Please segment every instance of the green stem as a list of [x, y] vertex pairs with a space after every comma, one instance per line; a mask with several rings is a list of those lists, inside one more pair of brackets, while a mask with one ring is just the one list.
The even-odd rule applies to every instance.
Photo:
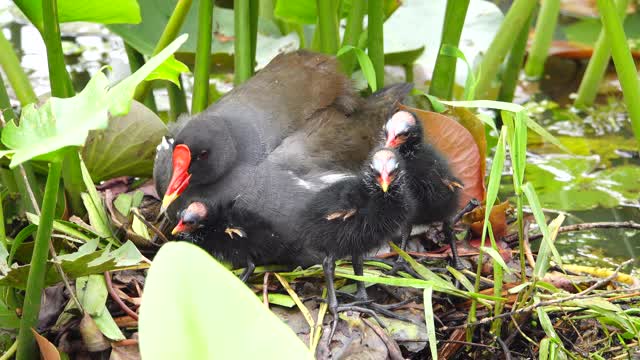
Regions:
[[8, 245], [6, 237], [5, 224], [4, 214], [3, 209], [3, 197], [0, 193], [0, 243], [4, 246], [5, 250], [8, 249]]
[[521, 282], [523, 283], [527, 280], [526, 271], [526, 266], [524, 238], [523, 203], [523, 195], [520, 189], [520, 193], [516, 194], [517, 198], [517, 222], [519, 241], [519, 249], [521, 268]]
[[[64, 62], [64, 55], [62, 49], [60, 31], [58, 22], [57, 7], [57, 0], [42, 0], [43, 16], [43, 37], [46, 45], [52, 96], [60, 98], [66, 98], [74, 95], [74, 90]], [[77, 151], [69, 151], [66, 155], [63, 164], [63, 172], [64, 186], [70, 200], [71, 209], [76, 215], [81, 216], [84, 214], [84, 209], [80, 194], [84, 188], [81, 175], [78, 155]]]
[[538, 15], [533, 42], [529, 52], [529, 56], [525, 68], [525, 73], [529, 78], [538, 79], [543, 75], [545, 63], [554, 34], [560, 10], [560, 0], [546, 0], [542, 2], [540, 12]]
[[610, 41], [613, 59], [618, 76], [622, 89], [629, 116], [636, 139], [640, 144], [640, 86], [634, 61], [629, 48], [622, 23], [611, 0], [598, 0], [597, 2], [604, 28]]
[[22, 318], [20, 324], [18, 339], [17, 360], [27, 360], [36, 358], [37, 356], [34, 337], [31, 331], [37, 324], [40, 307], [42, 291], [44, 284], [45, 273], [47, 269], [47, 256], [49, 249], [49, 240], [51, 236], [57, 197], [60, 181], [62, 163], [58, 160], [50, 163], [48, 176], [46, 184], [42, 211], [36, 236], [26, 288], [26, 292], [24, 301]]
[[[611, 47], [604, 27], [600, 32], [598, 39], [595, 45], [595, 49], [586, 69], [578, 90], [576, 99], [574, 103], [574, 107], [581, 109], [592, 106], [596, 98], [599, 86], [608, 66], [611, 54]], [[629, 0], [616, 0], [616, 6], [618, 15], [623, 23], [626, 17]]]
[[235, 66], [234, 83], [237, 85], [242, 83], [251, 77], [253, 70], [253, 62], [251, 58], [252, 53], [251, 48], [250, 5], [250, 0], [234, 0], [234, 25], [235, 31], [234, 54], [234, 68]]
[[16, 95], [22, 106], [37, 102], [37, 97], [29, 81], [28, 77], [21, 66], [20, 61], [11, 44], [6, 38], [2, 32], [0, 32], [0, 65], [4, 71]]
[[59, 28], [57, 10], [57, 0], [42, 0], [43, 18], [43, 38], [46, 45], [47, 53], [48, 65], [51, 87], [51, 95], [54, 97], [63, 98], [72, 97], [75, 93], [73, 89], [71, 80], [66, 68], [64, 60], [64, 55], [62, 50], [60, 30]]
[[376, 76], [376, 83], [378, 88], [384, 88], [384, 55], [383, 32], [383, 24], [385, 19], [384, 6], [384, 0], [369, 0], [368, 5], [368, 54], [373, 64]]
[[523, 26], [527, 26], [527, 21], [531, 15], [536, 5], [537, 1], [525, 0], [515, 0], [505, 17], [482, 61], [479, 69], [478, 78], [478, 83], [476, 87], [476, 99], [487, 99], [493, 82], [500, 67], [508, 52], [513, 48], [516, 38], [513, 34], [520, 32]]
[[320, 39], [321, 51], [327, 54], [336, 54], [338, 49], [339, 40], [337, 16], [336, 1], [334, 0], [316, 0], [318, 12], [318, 30], [320, 34]]
[[[145, 64], [145, 60], [143, 55], [131, 46], [125, 42], [124, 45], [125, 51], [129, 62], [131, 73], [133, 73]], [[157, 108], [154, 96], [150, 91], [144, 99], [143, 104], [152, 111], [157, 113]]]
[[192, 114], [196, 114], [207, 108], [208, 104], [209, 76], [212, 32], [213, 6], [213, 0], [200, 0], [200, 5], [198, 15], [198, 34], [195, 64], [194, 79], [194, 84], [192, 100]]
[[[363, 21], [366, 8], [366, 4], [364, 0], [352, 0], [352, 7], [347, 17], [346, 26], [341, 46], [342, 47], [349, 45], [352, 46], [357, 47], [359, 39], [363, 30]], [[351, 75], [355, 66], [357, 60], [355, 52], [351, 51], [343, 55], [340, 59], [343, 71], [349, 75]]]
[[[173, 41], [177, 37], [192, 4], [192, 0], [178, 0], [173, 12], [167, 23], [163, 32], [160, 37], [152, 54], [152, 56], [157, 54]], [[147, 81], [144, 81], [137, 86], [134, 96], [135, 100], [142, 101], [148, 93], [151, 87], [151, 82]]]
[[258, 0], [250, 0], [250, 24], [251, 46], [251, 64], [252, 74], [256, 63], [255, 58], [256, 60], [257, 42], [258, 26], [259, 14], [260, 8]]
[[410, 83], [412, 83], [414, 80], [414, 63], [410, 63], [408, 64], [404, 64], [403, 66], [405, 74], [405, 82]]
[[[514, 45], [508, 57], [505, 69], [503, 70], [502, 81], [498, 98], [499, 101], [508, 102], [512, 102], [518, 82], [521, 69], [526, 51], [526, 47], [529, 34], [529, 25], [524, 25], [520, 31], [517, 37]], [[525, 24], [530, 24], [531, 22], [530, 18]]]
[[[433, 73], [432, 80], [429, 90], [430, 94], [443, 99], [451, 100], [455, 81], [455, 76], [457, 59], [456, 57], [438, 53], [436, 62]], [[448, 0], [446, 10], [442, 33], [440, 49], [445, 45], [449, 45], [458, 47], [461, 34], [465, 20], [469, 2], [469, 0]]]
[[0, 356], [0, 360], [8, 360], [12, 358], [15, 353], [16, 352], [18, 343], [16, 339], [10, 347], [11, 348], [7, 349], [5, 353]]
[[170, 121], [176, 121], [178, 117], [182, 114], [188, 113], [188, 109], [186, 99], [184, 93], [181, 89], [183, 87], [181, 78], [179, 80], [181, 85], [180, 88], [173, 83], [168, 81], [166, 82], [170, 105], [169, 116]]
[[76, 149], [67, 153], [64, 158], [62, 175], [64, 187], [69, 197], [69, 207], [74, 215], [79, 216], [83, 216], [86, 212], [81, 197], [81, 193], [86, 189], [82, 178], [82, 174], [80, 168], [80, 156], [77, 147]]

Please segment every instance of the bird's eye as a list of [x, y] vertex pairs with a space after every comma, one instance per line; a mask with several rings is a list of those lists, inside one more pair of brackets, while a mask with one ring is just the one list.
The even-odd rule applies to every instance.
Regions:
[[204, 160], [208, 159], [209, 154], [208, 151], [204, 150], [202, 150], [197, 156], [197, 160]]

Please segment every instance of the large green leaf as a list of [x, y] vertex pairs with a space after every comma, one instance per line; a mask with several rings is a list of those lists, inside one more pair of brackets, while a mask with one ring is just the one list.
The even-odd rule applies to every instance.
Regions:
[[199, 247], [185, 242], [172, 242], [164, 245], [157, 254], [147, 276], [140, 310], [139, 329], [140, 350], [143, 359], [170, 359], [313, 359], [312, 355], [294, 333], [261, 303], [245, 284]]
[[[101, 250], [97, 250], [98, 242], [97, 238], [88, 242], [79, 248], [77, 252], [58, 256], [63, 270], [68, 277], [72, 279], [93, 274], [100, 274], [106, 271], [125, 269], [134, 266], [139, 265], [143, 258], [133, 243], [129, 241], [124, 244], [119, 248], [113, 251], [107, 249]], [[12, 286], [21, 289], [25, 288], [27, 278], [29, 273], [30, 265], [23, 265], [19, 266], [14, 264], [7, 275], [0, 277], [0, 286]], [[53, 266], [49, 266], [45, 278], [45, 285], [52, 285], [62, 280]]]
[[134, 101], [130, 111], [127, 115], [111, 119], [106, 130], [91, 132], [82, 151], [82, 157], [91, 175], [92, 181], [97, 182], [119, 176], [151, 177], [152, 172], [156, 145], [161, 142], [161, 138], [167, 133], [167, 127], [157, 115], [140, 103]]
[[[109, 29], [119, 35], [129, 44], [144, 55], [151, 55], [176, 5], [177, 0], [139, 0], [143, 22], [137, 25], [123, 24], [109, 25]], [[211, 47], [212, 57], [212, 65], [211, 72], [228, 71], [233, 70], [234, 36], [234, 19], [233, 10], [215, 7], [213, 13], [213, 24], [214, 34]], [[293, 33], [283, 37], [276, 31], [268, 30], [278, 28], [274, 26], [265, 26], [266, 20], [261, 19], [258, 29], [256, 60], [258, 69], [262, 67], [280, 52], [297, 49], [299, 42], [297, 36]], [[193, 64], [196, 48], [199, 0], [194, 0], [179, 33], [186, 33], [190, 35], [189, 39], [180, 49], [175, 57], [187, 64]]]
[[103, 72], [99, 72], [92, 78], [83, 91], [74, 97], [63, 99], [52, 97], [42, 107], [37, 108], [32, 104], [26, 106], [22, 113], [19, 127], [12, 119], [3, 130], [1, 138], [3, 143], [10, 149], [12, 158], [10, 167], [14, 167], [28, 160], [35, 158], [50, 160], [61, 155], [59, 150], [71, 146], [83, 146], [90, 130], [106, 129], [108, 124], [108, 115], [116, 116], [126, 114], [129, 110], [135, 87], [147, 77], [152, 71], [163, 63], [187, 39], [185, 34], [174, 41], [156, 56], [151, 59], [136, 72], [113, 87], [109, 89], [107, 79]]
[[[57, 0], [58, 16], [59, 22], [65, 22], [82, 21], [106, 24], [125, 23], [138, 23], [141, 21], [140, 14], [140, 10], [136, 0], [111, 0], [107, 1], [91, 0]], [[16, 4], [35, 26], [42, 29], [43, 25], [42, 13], [42, 1], [36, 0], [15, 0]]]

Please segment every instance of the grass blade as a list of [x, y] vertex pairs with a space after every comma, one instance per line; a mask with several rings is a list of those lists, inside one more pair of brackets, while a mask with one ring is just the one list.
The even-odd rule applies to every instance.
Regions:
[[438, 359], [437, 353], [436, 336], [435, 329], [434, 316], [432, 304], [432, 293], [433, 289], [430, 287], [426, 287], [423, 292], [425, 319], [429, 345], [432, 359]]

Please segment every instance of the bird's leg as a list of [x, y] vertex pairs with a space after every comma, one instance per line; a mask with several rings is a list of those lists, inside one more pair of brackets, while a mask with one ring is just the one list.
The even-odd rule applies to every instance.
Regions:
[[464, 266], [460, 260], [457, 250], [457, 245], [456, 240], [450, 221], [443, 221], [443, 231], [446, 239], [450, 246], [451, 252], [451, 266], [458, 270], [464, 269]]
[[246, 283], [251, 275], [252, 275], [256, 267], [254, 263], [250, 257], [248, 260], [247, 258], [247, 264], [245, 270], [242, 274], [240, 278], [242, 281]]
[[[352, 265], [354, 270], [354, 274], [358, 276], [363, 276], [363, 254], [357, 255], [352, 255]], [[356, 299], [362, 301], [367, 301], [368, 298], [365, 285], [363, 281], [357, 281], [357, 286]]]
[[[395, 261], [391, 270], [390, 270], [385, 274], [390, 275], [394, 275], [400, 270], [404, 270], [413, 275], [415, 272], [411, 271], [414, 270], [410, 268], [402, 256], [398, 255]], [[401, 235], [401, 247], [402, 251], [406, 251], [408, 242], [412, 229], [412, 223], [407, 223], [401, 227], [400, 231]], [[415, 277], [420, 278], [420, 275]]]
[[473, 198], [465, 205], [466, 206], [453, 216], [450, 222], [453, 226], [454, 225], [467, 213], [473, 210], [477, 207], [480, 206], [480, 202], [474, 198]]
[[333, 322], [331, 326], [331, 330], [329, 336], [327, 340], [327, 345], [330, 344], [332, 338], [334, 334], [337, 327], [338, 319], [338, 303], [334, 284], [335, 266], [335, 259], [333, 255], [327, 255], [323, 262], [323, 267], [325, 278], [326, 285], [327, 289], [327, 297], [328, 311], [332, 314], [333, 318]]

